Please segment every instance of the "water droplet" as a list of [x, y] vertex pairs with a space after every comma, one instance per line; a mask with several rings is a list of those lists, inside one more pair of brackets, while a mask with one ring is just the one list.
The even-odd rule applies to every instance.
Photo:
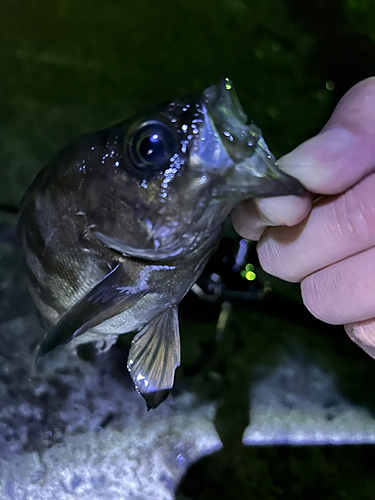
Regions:
[[223, 135], [229, 139], [229, 141], [233, 142], [233, 140], [234, 140], [232, 135], [227, 131], [225, 131], [224, 130]]

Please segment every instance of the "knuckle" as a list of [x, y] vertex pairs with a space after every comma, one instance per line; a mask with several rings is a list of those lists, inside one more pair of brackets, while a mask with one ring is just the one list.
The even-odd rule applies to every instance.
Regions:
[[267, 273], [272, 275], [276, 275], [276, 271], [274, 267], [275, 246], [272, 240], [268, 239], [263, 239], [258, 243], [257, 247], [257, 251], [260, 265]]
[[339, 324], [342, 322], [337, 320], [336, 315], [332, 306], [327, 298], [331, 295], [329, 290], [326, 290], [326, 285], [322, 279], [317, 274], [313, 274], [304, 279], [301, 283], [301, 293], [303, 302], [305, 306], [314, 317], [326, 323], [333, 324]]
[[319, 319], [323, 320], [322, 316], [321, 305], [322, 302], [320, 296], [319, 289], [314, 278], [314, 274], [308, 278], [304, 279], [301, 283], [301, 293], [303, 302], [305, 306], [313, 316]]
[[283, 245], [273, 239], [269, 234], [274, 229], [267, 229], [265, 237], [262, 237], [257, 247], [258, 256], [260, 264], [264, 271], [271, 275], [289, 282], [299, 282], [301, 279], [296, 269], [293, 268], [293, 263], [290, 258], [287, 251], [283, 247]]
[[350, 189], [343, 195], [338, 197], [333, 203], [332, 217], [331, 224], [335, 233], [337, 233], [345, 238], [354, 236], [362, 241], [370, 240], [370, 242], [375, 240], [375, 198], [373, 194], [375, 191], [375, 174], [372, 174], [362, 182]]

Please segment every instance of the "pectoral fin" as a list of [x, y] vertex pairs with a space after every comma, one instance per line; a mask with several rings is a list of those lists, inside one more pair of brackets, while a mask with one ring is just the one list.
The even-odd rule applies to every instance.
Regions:
[[60, 319], [52, 329], [46, 335], [38, 347], [36, 354], [36, 359], [42, 357], [57, 346], [68, 343], [69, 341], [85, 332], [89, 329], [122, 312], [129, 308], [137, 301], [149, 292], [147, 289], [137, 290], [136, 287], [128, 287], [123, 285], [126, 279], [122, 264], [118, 264], [109, 274], [71, 307]]
[[143, 328], [133, 339], [128, 360], [128, 369], [137, 390], [146, 400], [148, 408], [156, 408], [168, 395], [169, 391], [173, 386], [175, 369], [180, 365], [180, 337], [179, 332], [177, 306], [173, 306], [168, 308], [150, 321]]

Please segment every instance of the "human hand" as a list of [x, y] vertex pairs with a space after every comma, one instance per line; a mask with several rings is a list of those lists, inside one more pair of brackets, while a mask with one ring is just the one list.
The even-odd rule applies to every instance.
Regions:
[[375, 78], [369, 78], [356, 85], [342, 98], [329, 121], [318, 135], [310, 139], [282, 158], [278, 162], [281, 168], [301, 181], [309, 192], [323, 195], [311, 205], [312, 194], [297, 198], [292, 196], [243, 202], [232, 213], [234, 227], [242, 236], [259, 241], [258, 252], [261, 266], [269, 273], [290, 282], [301, 282], [302, 297], [305, 305], [314, 316], [330, 324], [344, 324], [347, 334], [370, 355], [375, 358], [375, 142]]

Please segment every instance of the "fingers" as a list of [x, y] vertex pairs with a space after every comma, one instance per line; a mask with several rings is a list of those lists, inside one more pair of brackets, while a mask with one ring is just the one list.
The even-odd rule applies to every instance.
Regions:
[[279, 160], [279, 165], [284, 171], [300, 180], [308, 190], [321, 194], [334, 194], [342, 192], [374, 169], [375, 148], [375, 78], [369, 78], [359, 83], [349, 90], [341, 100], [321, 133], [307, 141]]
[[284, 171], [300, 180], [310, 192], [327, 195], [337, 195], [322, 198], [316, 201], [309, 216], [302, 221], [310, 209], [310, 199], [301, 200], [297, 206], [294, 198], [259, 200], [248, 202], [238, 207], [233, 217], [235, 228], [246, 237], [258, 239], [267, 226], [296, 226], [292, 227], [269, 227], [260, 239], [258, 250], [261, 265], [268, 272], [289, 281], [301, 281], [302, 296], [306, 306], [314, 316], [330, 324], [344, 324], [349, 337], [375, 359], [375, 195], [375, 175], [371, 175], [375, 168], [375, 78], [370, 78], [353, 87], [342, 99], [321, 133], [302, 144], [277, 162]]
[[298, 223], [304, 219], [310, 211], [312, 197], [311, 193], [307, 193], [301, 197], [291, 196], [284, 196], [273, 198], [250, 200], [246, 200], [235, 207], [232, 213], [232, 219], [235, 230], [243, 237], [256, 241], [258, 240], [267, 226], [292, 226]]
[[270, 221], [263, 219], [257, 211], [253, 200], [248, 199], [237, 205], [232, 211], [231, 216], [234, 229], [243, 237], [254, 241], [258, 241], [264, 230], [267, 226], [272, 225]]
[[[375, 166], [375, 78], [370, 78], [361, 82], [348, 91], [338, 104], [332, 116], [320, 134], [303, 143], [290, 153], [280, 159], [278, 163], [281, 169], [300, 180], [309, 191], [321, 194], [337, 194], [349, 188], [372, 171]], [[309, 196], [298, 198], [290, 196], [279, 198], [255, 201], [256, 211], [253, 204], [246, 202], [238, 206], [233, 214], [233, 222], [236, 229], [241, 235], [250, 239], [258, 239], [267, 226], [282, 225], [291, 226], [301, 221], [307, 214], [311, 206]]]
[[329, 324], [345, 324], [372, 318], [375, 313], [375, 247], [351, 257], [319, 271], [305, 278], [301, 284], [302, 298], [307, 309], [317, 318]]
[[349, 337], [353, 341], [360, 347], [368, 354], [375, 359], [375, 318], [371, 318], [371, 319], [349, 324], [345, 325], [345, 330]]
[[305, 276], [375, 245], [375, 173], [366, 178], [340, 196], [322, 198], [316, 202], [307, 220], [300, 224], [290, 228], [273, 228], [265, 232], [258, 246], [258, 251], [260, 262], [265, 271], [285, 280], [295, 282], [301, 281]]

